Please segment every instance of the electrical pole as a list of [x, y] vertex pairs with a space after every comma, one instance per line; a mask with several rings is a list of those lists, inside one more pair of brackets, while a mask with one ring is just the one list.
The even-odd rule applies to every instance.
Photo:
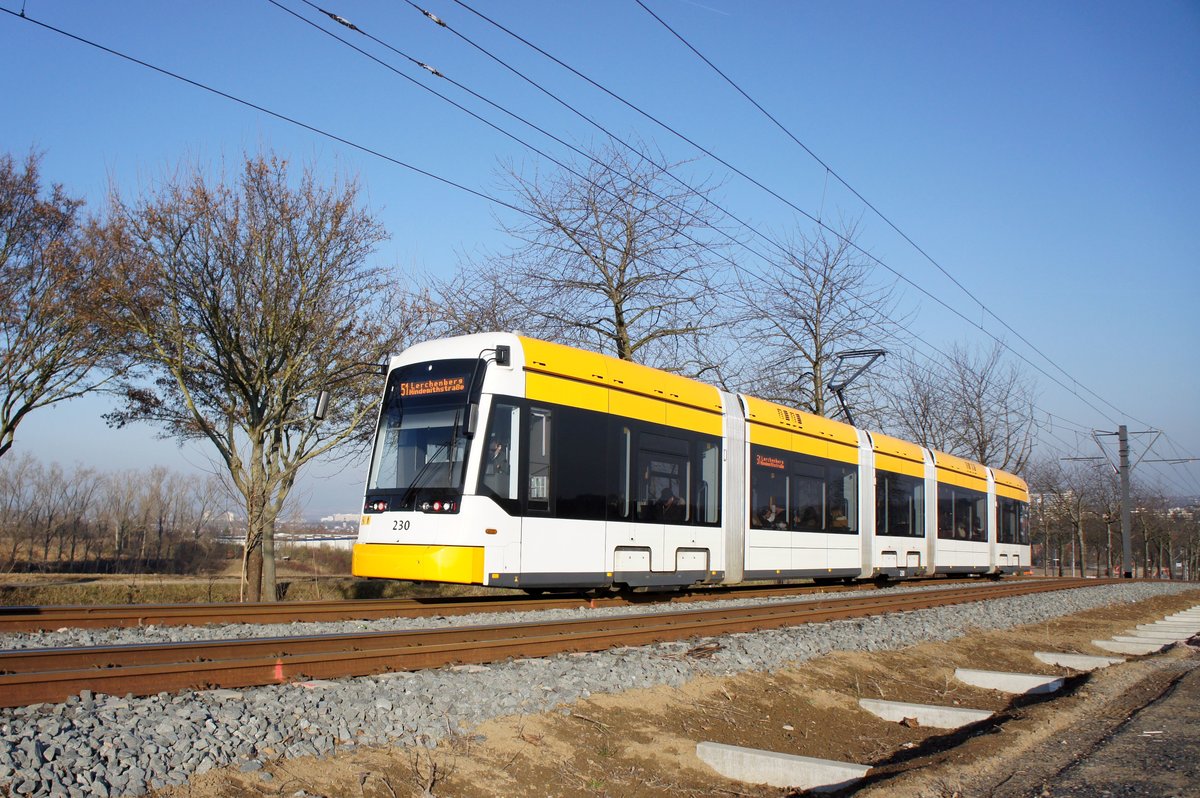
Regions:
[[1126, 425], [1119, 425], [1117, 432], [1104, 432], [1093, 430], [1093, 438], [1112, 464], [1111, 459], [1100, 440], [1100, 436], [1118, 436], [1118, 464], [1112, 465], [1119, 475], [1121, 496], [1122, 565], [1123, 578], [1132, 578], [1134, 574], [1132, 550], [1131, 493], [1130, 485], [1132, 468], [1142, 461], [1162, 433], [1156, 430], [1135, 432], [1134, 435], [1147, 435], [1151, 434], [1155, 435], [1136, 463], [1130, 464], [1129, 432]]
[[1130, 472], [1128, 430], [1126, 425], [1119, 425], [1118, 430], [1119, 469], [1121, 493], [1121, 524], [1122, 532], [1123, 578], [1132, 578], [1133, 574], [1132, 553], [1132, 537], [1130, 495]]

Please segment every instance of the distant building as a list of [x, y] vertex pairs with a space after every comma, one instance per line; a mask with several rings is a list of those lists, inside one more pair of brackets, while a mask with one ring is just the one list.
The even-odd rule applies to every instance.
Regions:
[[325, 546], [350, 550], [357, 539], [356, 533], [352, 533], [329, 531], [331, 532], [287, 533], [277, 533], [275, 537], [275, 545], [277, 549], [289, 547], [307, 548]]

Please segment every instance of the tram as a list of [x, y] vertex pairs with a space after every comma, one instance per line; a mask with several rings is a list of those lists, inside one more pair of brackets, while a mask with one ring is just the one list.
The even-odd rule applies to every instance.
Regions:
[[627, 361], [506, 332], [440, 339], [415, 345], [389, 362], [352, 568], [358, 576], [526, 589], [674, 588], [691, 585], [810, 579], [893, 579], [940, 574], [1006, 574], [1029, 569], [1028, 489], [1021, 478], [952, 455]]

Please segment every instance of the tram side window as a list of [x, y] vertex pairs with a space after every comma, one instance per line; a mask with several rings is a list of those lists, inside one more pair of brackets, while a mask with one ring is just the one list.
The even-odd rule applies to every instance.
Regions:
[[551, 410], [543, 408], [531, 408], [529, 419], [527, 448], [529, 459], [528, 510], [536, 512], [546, 512], [550, 510], [551, 450], [551, 427], [552, 415]]
[[1030, 524], [1028, 503], [1018, 502], [1018, 544], [1023, 545], [1030, 545], [1031, 541], [1029, 522]]
[[987, 503], [985, 494], [977, 494], [967, 499], [971, 514], [970, 539], [974, 542], [987, 542]]
[[750, 518], [750, 526], [754, 528], [787, 529], [788, 509], [788, 490], [785, 453], [770, 453], [755, 446], [752, 455], [751, 477]]
[[826, 516], [826, 498], [825, 467], [802, 462], [794, 462], [792, 467], [791, 484], [792, 504], [791, 529], [803, 531], [824, 531], [823, 520]]
[[484, 449], [484, 463], [481, 472], [481, 493], [503, 500], [515, 501], [519, 498], [517, 469], [513, 467], [518, 461], [520, 409], [517, 405], [497, 401], [493, 406]]
[[750, 527], [812, 532], [856, 533], [858, 528], [857, 507], [857, 470], [854, 466], [806, 455], [755, 447], [752, 451], [750, 516]]
[[1018, 502], [1012, 499], [1000, 497], [998, 501], [998, 518], [999, 526], [997, 539], [999, 543], [1008, 544], [1016, 544], [1019, 538], [1018, 523]]
[[591, 411], [565, 407], [555, 409], [554, 501], [555, 517], [590, 520], [604, 520], [606, 516], [606, 495], [605, 472], [607, 431], [604, 418]]
[[700, 523], [713, 524], [719, 523], [721, 448], [718, 444], [703, 441], [700, 445], [700, 475], [701, 479], [697, 494], [696, 505]]
[[980, 492], [945, 484], [938, 484], [938, 537], [942, 539], [952, 539], [976, 542], [986, 542], [986, 495]]
[[634, 467], [632, 460], [633, 446], [633, 431], [629, 426], [621, 425], [614, 428], [615, 438], [610, 438], [610, 451], [615, 452], [614, 473], [610, 479], [615, 478], [616, 482], [613, 488], [607, 516], [610, 521], [628, 521], [633, 520], [636, 501], [636, 486], [633, 479]]
[[829, 499], [829, 524], [828, 531], [840, 533], [855, 534], [858, 530], [857, 505], [857, 468], [839, 463], [830, 463], [827, 467], [827, 492]]
[[691, 494], [691, 465], [689, 459], [689, 443], [685, 440], [649, 433], [640, 433], [638, 440], [638, 472], [640, 479], [637, 516], [639, 520], [667, 523], [688, 523], [691, 519], [688, 498]]
[[909, 537], [924, 537], [923, 511], [924, 495], [924, 483], [922, 479], [880, 470], [876, 477], [876, 526], [878, 535]]

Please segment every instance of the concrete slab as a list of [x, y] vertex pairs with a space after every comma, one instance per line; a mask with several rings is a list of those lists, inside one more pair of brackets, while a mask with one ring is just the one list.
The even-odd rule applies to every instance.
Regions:
[[1095, 656], [1052, 652], [1035, 652], [1034, 657], [1047, 664], [1083, 671], [1089, 671], [1125, 662], [1124, 658]]
[[908, 718], [914, 718], [921, 727], [955, 729], [987, 719], [993, 714], [989, 711], [957, 707], [918, 704], [864, 698], [859, 700], [859, 704], [868, 711], [885, 720], [898, 723]]
[[1036, 694], [1056, 692], [1063, 684], [1062, 678], [1036, 674], [1000, 672], [958, 668], [955, 673], [957, 679], [971, 685], [1016, 694]]
[[1130, 637], [1134, 640], [1144, 640], [1147, 642], [1157, 642], [1169, 645], [1179, 641], [1180, 638], [1175, 635], [1162, 632], [1135, 630], [1131, 630], [1122, 635], [1113, 637], [1114, 640], [1123, 640]]
[[717, 772], [728, 778], [753, 784], [765, 784], [775, 787], [789, 787], [818, 792], [832, 791], [843, 788], [865, 776], [871, 767], [861, 765], [740, 747], [711, 742], [697, 743], [697, 756]]
[[1158, 652], [1164, 648], [1164, 644], [1144, 642], [1146, 643], [1114, 641], [1116, 640], [1093, 640], [1092, 644], [1104, 650], [1122, 654], [1137, 655], [1146, 655]]
[[1149, 631], [1162, 633], [1176, 635], [1178, 639], [1185, 639], [1200, 633], [1200, 624], [1196, 625], [1182, 625], [1158, 622], [1154, 624], [1141, 624], [1135, 628], [1140, 631]]

